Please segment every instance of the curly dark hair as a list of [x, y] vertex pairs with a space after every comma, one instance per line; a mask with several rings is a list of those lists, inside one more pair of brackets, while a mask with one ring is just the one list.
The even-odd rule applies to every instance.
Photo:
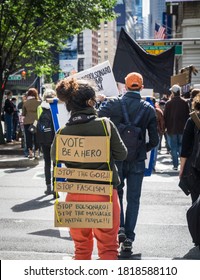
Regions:
[[86, 108], [88, 105], [87, 100], [91, 99], [95, 101], [95, 91], [91, 83], [91, 85], [90, 86], [90, 82], [85, 80], [80, 80], [73, 78], [69, 79], [69, 77], [58, 82], [56, 86], [56, 90], [57, 96], [61, 101], [65, 102], [67, 110], [70, 111], [74, 111]]

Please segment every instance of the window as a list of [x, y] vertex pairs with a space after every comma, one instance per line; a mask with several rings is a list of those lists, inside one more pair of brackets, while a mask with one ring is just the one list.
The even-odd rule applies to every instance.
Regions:
[[84, 69], [84, 58], [79, 58], [78, 61], [78, 72], [81, 71], [85, 70]]
[[84, 49], [83, 42], [84, 44], [83, 39], [83, 33], [79, 33], [81, 34], [78, 34], [78, 54], [84, 54]]

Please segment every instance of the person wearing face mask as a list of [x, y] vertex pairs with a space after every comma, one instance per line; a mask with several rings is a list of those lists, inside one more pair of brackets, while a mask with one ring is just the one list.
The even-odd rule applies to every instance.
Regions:
[[[94, 88], [88, 81], [82, 80], [77, 80], [72, 78], [62, 80], [57, 84], [56, 89], [57, 96], [61, 101], [65, 102], [67, 110], [71, 113], [71, 117], [63, 128], [58, 131], [57, 134], [68, 136], [73, 135], [79, 137], [96, 136], [94, 137], [110, 135], [109, 142], [110, 140], [110, 155], [109, 162], [79, 162], [79, 159], [73, 161], [67, 160], [67, 155], [64, 162], [67, 168], [86, 169], [93, 170], [112, 171], [111, 185], [113, 185], [112, 200], [113, 206], [112, 210], [113, 214], [113, 223], [112, 228], [70, 228], [70, 234], [74, 242], [75, 249], [74, 260], [91, 260], [93, 248], [94, 238], [97, 240], [98, 255], [100, 260], [114, 260], [118, 259], [118, 250], [119, 246], [118, 239], [118, 235], [120, 216], [120, 210], [116, 186], [119, 184], [119, 179], [115, 163], [115, 160], [124, 160], [127, 155], [127, 150], [119, 135], [118, 131], [113, 123], [107, 119], [110, 125], [110, 134], [106, 128], [106, 122], [104, 123], [105, 118], [98, 118], [95, 107], [96, 101], [96, 96]], [[97, 202], [110, 202], [110, 195], [68, 193], [66, 197], [66, 202]], [[54, 138], [51, 153], [53, 161], [56, 162], [56, 152], [59, 148], [57, 144], [56, 138]], [[100, 184], [103, 182], [95, 181], [95, 183]], [[92, 183], [92, 179], [85, 182]], [[78, 181], [82, 182], [80, 178]]]

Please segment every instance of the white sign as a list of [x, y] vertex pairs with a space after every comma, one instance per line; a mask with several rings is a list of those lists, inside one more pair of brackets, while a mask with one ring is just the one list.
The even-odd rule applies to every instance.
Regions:
[[120, 95], [119, 94], [116, 81], [115, 81], [111, 66], [110, 65], [109, 61], [106, 61], [93, 67], [85, 70], [73, 75], [73, 77], [75, 77], [79, 79], [83, 79], [92, 80], [95, 82], [97, 89], [97, 94], [103, 94], [109, 97], [116, 96]]
[[153, 89], [143, 88], [140, 93], [142, 97], [148, 97], [149, 96], [153, 97]]

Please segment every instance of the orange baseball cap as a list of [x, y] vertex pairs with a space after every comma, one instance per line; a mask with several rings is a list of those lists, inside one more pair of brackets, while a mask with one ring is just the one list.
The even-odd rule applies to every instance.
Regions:
[[133, 90], [136, 89], [141, 88], [143, 84], [143, 79], [142, 75], [136, 72], [132, 72], [128, 74], [125, 78], [125, 83], [128, 88]]

